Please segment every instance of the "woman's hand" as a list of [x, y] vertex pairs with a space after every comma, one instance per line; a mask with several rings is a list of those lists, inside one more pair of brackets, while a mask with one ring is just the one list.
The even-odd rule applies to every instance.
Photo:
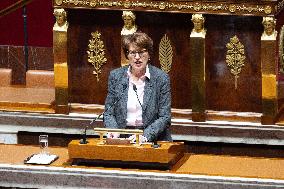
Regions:
[[[146, 137], [142, 135], [139, 135], [139, 143], [141, 144], [142, 143], [146, 143], [148, 141]], [[135, 143], [136, 141], [136, 135], [132, 135], [127, 139], [131, 140], [132, 143]]]
[[119, 138], [120, 134], [118, 133], [107, 133], [107, 138], [113, 138], [114, 139]]

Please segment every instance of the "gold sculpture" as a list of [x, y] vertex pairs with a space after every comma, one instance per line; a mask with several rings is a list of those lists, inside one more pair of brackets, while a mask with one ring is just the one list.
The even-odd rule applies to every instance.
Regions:
[[279, 55], [280, 63], [279, 72], [284, 74], [284, 24], [281, 28], [280, 32], [279, 47]]
[[264, 31], [261, 37], [261, 40], [276, 40], [277, 35], [277, 31], [275, 31], [276, 19], [272, 17], [263, 17], [263, 19], [262, 23], [264, 27]]
[[124, 22], [124, 25], [121, 32], [121, 35], [128, 35], [132, 34], [137, 31], [137, 26], [135, 25], [135, 21], [136, 17], [134, 13], [131, 11], [123, 11], [122, 18]]
[[191, 33], [190, 37], [205, 37], [206, 31], [204, 28], [204, 25], [205, 19], [202, 14], [193, 14], [191, 19], [194, 25], [194, 27]]
[[65, 10], [63, 9], [54, 9], [54, 13], [53, 13], [56, 19], [56, 22], [53, 28], [54, 31], [67, 31], [68, 25], [67, 18], [67, 14]]
[[163, 69], [167, 74], [171, 69], [173, 55], [173, 52], [172, 47], [170, 41], [167, 36], [166, 33], [161, 40], [159, 46], [159, 58], [162, 71]]
[[[130, 35], [137, 31], [137, 27], [135, 23], [136, 16], [135, 15], [132, 11], [123, 11], [122, 13], [122, 17], [124, 24], [124, 25], [121, 31], [121, 37], [123, 38], [125, 36]], [[121, 47], [121, 66], [124, 66], [128, 64], [128, 61], [124, 55], [123, 50]]]
[[95, 74], [97, 78], [97, 81], [99, 81], [99, 74], [101, 73], [101, 69], [102, 65], [106, 63], [107, 59], [105, 58], [104, 45], [100, 38], [101, 34], [97, 31], [91, 33], [92, 39], [89, 40], [89, 46], [88, 44], [89, 50], [87, 51], [88, 57], [88, 62], [92, 64], [93, 65], [95, 70], [94, 69], [93, 74]]
[[235, 36], [231, 38], [229, 43], [227, 43], [226, 48], [227, 46], [226, 62], [229, 68], [230, 68], [230, 72], [234, 75], [235, 79], [235, 89], [237, 89], [237, 80], [239, 77], [240, 72], [241, 74], [241, 69], [244, 65], [245, 56], [244, 53], [244, 46], [239, 40], [237, 36], [235, 34]]

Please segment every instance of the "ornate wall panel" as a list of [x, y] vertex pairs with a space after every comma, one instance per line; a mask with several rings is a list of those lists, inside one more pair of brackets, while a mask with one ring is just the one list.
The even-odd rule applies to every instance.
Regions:
[[193, 26], [190, 20], [190, 15], [184, 14], [158, 13], [140, 12], [136, 12], [137, 19], [136, 17], [138, 27], [143, 31], [149, 34], [153, 38], [154, 44], [154, 49], [155, 55], [153, 63], [155, 66], [160, 67], [159, 54], [159, 43], [165, 34], [170, 39], [173, 52], [172, 65], [171, 70], [169, 73], [171, 79], [172, 99], [172, 108], [178, 108], [191, 109], [191, 71], [189, 59], [190, 52], [189, 45], [189, 40], [190, 32]]
[[[151, 58], [155, 66], [161, 67], [158, 54], [160, 41], [165, 34], [170, 41], [172, 49], [172, 65], [170, 73], [172, 92], [172, 108], [191, 109], [194, 104], [192, 98], [194, 91], [191, 86], [191, 81], [195, 72], [191, 67], [190, 57], [192, 53], [189, 46], [195, 42], [190, 43], [190, 36], [193, 26], [190, 15], [198, 13], [205, 15], [205, 28], [207, 32], [205, 39], [205, 77], [206, 103], [201, 104], [208, 110], [263, 113], [262, 94], [263, 85], [262, 81], [261, 58], [261, 37], [263, 30], [262, 17], [277, 18], [276, 29], [278, 33], [284, 22], [283, 15], [283, 0], [271, 1], [260, 0], [234, 1], [180, 1], [176, 0], [166, 1], [147, 0], [143, 1], [136, 1], [82, 0], [53, 0], [54, 8], [65, 8], [69, 13], [68, 20], [70, 24], [68, 32], [68, 51], [69, 81], [69, 103], [103, 104], [107, 93], [107, 81], [109, 72], [113, 69], [121, 66], [121, 38], [120, 33], [123, 26], [122, 10], [129, 10], [134, 12], [136, 16], [135, 23], [138, 29], [149, 34], [153, 38], [155, 57]], [[88, 56], [88, 46], [91, 33], [96, 31], [100, 32], [105, 49], [106, 64], [102, 67], [99, 81], [93, 73], [93, 67], [87, 62]], [[226, 62], [227, 48], [226, 46], [235, 35], [243, 46], [242, 54], [243, 60], [241, 70], [235, 78]], [[269, 51], [278, 57], [279, 49]], [[284, 80], [283, 74], [276, 77], [280, 81]], [[237, 60], [238, 56], [232, 55]], [[198, 59], [203, 60], [203, 57]]]
[[[107, 91], [107, 80], [110, 71], [115, 68], [120, 67], [120, 38], [120, 31], [123, 25], [121, 17], [122, 11], [114, 11], [86, 10], [70, 9], [68, 13], [69, 28], [68, 32], [69, 76], [69, 81], [70, 103], [85, 103], [104, 104]], [[152, 60], [153, 65], [160, 67], [158, 54], [159, 50], [159, 42], [166, 33], [171, 42], [173, 53], [173, 61], [170, 73], [172, 91], [172, 108], [191, 108], [190, 76], [189, 51], [189, 37], [192, 26], [189, 15], [183, 14], [158, 13], [136, 12], [136, 23], [141, 31], [148, 33], [154, 39], [154, 50], [155, 54]], [[107, 61], [102, 68], [99, 82], [96, 77], [93, 73], [93, 66], [87, 62], [88, 55], [87, 52], [91, 32], [99, 31], [101, 34], [101, 39], [104, 43], [105, 47], [105, 54]]]
[[283, 6], [283, 2], [276, 5], [276, 1], [261, 1], [261, 2], [253, 0], [241, 1], [213, 1], [209, 0], [199, 1], [185, 0], [181, 1], [177, 0], [164, 1], [150, 0], [126, 0], [128, 1], [122, 0], [54, 0], [55, 6], [66, 6], [74, 8], [95, 8], [106, 9], [110, 8], [117, 9], [133, 9], [145, 11], [161, 11], [172, 12], [195, 13], [207, 13], [214, 14], [249, 15], [272, 15], [279, 11]]
[[[261, 17], [223, 16], [219, 16], [205, 15], [206, 19], [205, 26], [207, 30], [206, 43], [206, 87], [207, 109], [212, 110], [221, 110], [251, 112], [261, 112], [261, 82], [260, 59], [260, 37], [262, 32]], [[107, 92], [107, 79], [110, 71], [120, 66], [120, 30], [123, 24], [121, 17], [121, 11], [80, 10], [76, 9], [70, 9], [68, 19], [70, 24], [68, 34], [68, 44], [69, 64], [70, 102], [104, 104], [104, 100]], [[172, 92], [172, 107], [190, 109], [191, 107], [191, 81], [189, 56], [190, 54], [189, 44], [190, 44], [189, 38], [190, 32], [193, 26], [190, 20], [190, 15], [186, 14], [157, 13], [143, 12], [136, 12], [136, 23], [141, 31], [148, 33], [154, 39], [154, 52], [156, 53], [152, 63], [156, 66], [160, 67], [158, 56], [159, 43], [165, 33], [171, 41], [173, 50], [173, 65], [170, 72]], [[245, 46], [246, 63], [238, 79], [238, 86], [237, 91], [234, 87], [234, 78], [227, 67], [226, 62], [226, 45], [235, 34]], [[101, 38], [104, 42], [107, 62], [103, 67], [101, 76], [98, 82], [93, 74], [93, 68], [87, 61], [87, 50], [91, 32], [99, 30], [102, 35]]]
[[[260, 39], [262, 31], [262, 17], [222, 16], [214, 16], [206, 15], [206, 22], [207, 33], [206, 38], [206, 73], [207, 109], [214, 110], [223, 110], [241, 112], [261, 112], [261, 82]], [[246, 56], [245, 65], [242, 69], [238, 79], [238, 88], [235, 90], [234, 78], [226, 64], [226, 45], [235, 34], [237, 36], [244, 46], [245, 56]]]
[[[68, 10], [68, 16], [69, 25], [68, 36], [68, 42], [69, 86], [69, 102], [76, 103], [87, 103], [104, 104], [107, 90], [107, 81], [109, 73], [111, 70], [120, 66], [120, 37], [121, 11], [105, 11], [83, 10]], [[104, 42], [105, 54], [107, 61], [102, 68], [99, 81], [97, 81], [96, 75], [93, 74], [94, 68], [88, 61], [88, 56], [87, 51], [91, 33], [99, 30], [101, 34], [100, 39]]]

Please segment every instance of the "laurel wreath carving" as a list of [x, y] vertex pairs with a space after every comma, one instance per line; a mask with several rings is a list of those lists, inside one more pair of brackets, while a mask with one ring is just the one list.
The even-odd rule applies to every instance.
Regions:
[[92, 64], [93, 65], [95, 70], [94, 69], [93, 74], [95, 74], [97, 78], [97, 81], [99, 81], [99, 74], [101, 73], [101, 69], [102, 65], [106, 63], [107, 59], [106, 57], [105, 59], [104, 45], [100, 38], [101, 35], [102, 34], [97, 31], [91, 33], [92, 38], [89, 41], [88, 48], [90, 49], [87, 51], [88, 57], [88, 62]]
[[226, 48], [227, 46], [226, 62], [229, 68], [230, 68], [230, 72], [234, 75], [235, 79], [235, 89], [237, 89], [237, 80], [239, 77], [239, 75], [241, 72], [242, 67], [246, 64], [244, 64], [245, 56], [244, 45], [240, 42], [237, 36], [235, 34], [235, 36], [231, 38], [229, 43], [227, 43]]
[[279, 72], [284, 74], [284, 45], [283, 47], [284, 43], [284, 24], [281, 28], [280, 34], [279, 47], [279, 55], [280, 63]]
[[171, 43], [166, 34], [165, 34], [161, 40], [159, 44], [159, 59], [161, 67], [161, 69], [165, 71], [167, 73], [169, 73], [171, 69], [172, 64], [173, 52], [172, 48]]

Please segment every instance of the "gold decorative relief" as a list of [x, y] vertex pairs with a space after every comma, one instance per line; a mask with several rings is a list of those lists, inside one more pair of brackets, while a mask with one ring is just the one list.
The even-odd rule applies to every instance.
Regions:
[[99, 74], [101, 73], [101, 69], [102, 65], [106, 63], [107, 59], [108, 58], [105, 58], [104, 46], [103, 42], [100, 38], [101, 35], [102, 34], [97, 31], [91, 33], [92, 38], [89, 41], [89, 46], [88, 44], [89, 50], [87, 51], [88, 57], [88, 62], [92, 64], [93, 65], [95, 70], [94, 69], [93, 74], [95, 74], [97, 78], [97, 81], [99, 81]]
[[204, 13], [208, 12], [210, 13], [215, 12], [221, 14], [226, 13], [230, 14], [234, 14], [238, 13], [245, 14], [268, 15], [274, 13], [275, 9], [279, 9], [283, 6], [283, 2], [274, 8], [267, 4], [260, 5], [256, 3], [255, 4], [241, 3], [235, 3], [237, 4], [212, 1], [213, 2], [207, 1], [196, 2], [194, 1], [166, 1], [146, 0], [142, 1], [132, 0], [111, 0], [113, 1], [107, 0], [53, 0], [56, 2], [62, 1], [62, 3], [56, 4], [64, 7], [69, 5], [73, 6], [74, 5], [79, 8], [84, 7], [89, 7], [91, 8], [96, 7], [101, 8], [112, 7], [120, 9], [133, 9], [138, 8], [150, 10], [169, 11], [179, 11], [191, 13], [195, 13], [199, 12]]
[[62, 0], [55, 0], [56, 5], [61, 5], [62, 4]]
[[166, 34], [165, 34], [161, 40], [159, 46], [159, 58], [162, 71], [163, 69], [167, 74], [171, 69], [173, 55], [173, 51], [172, 48], [171, 43]]
[[272, 10], [271, 6], [266, 6], [264, 7], [264, 11], [266, 14], [270, 14], [272, 11]]
[[200, 11], [202, 7], [201, 4], [197, 3], [196, 3], [193, 5], [193, 9], [198, 12], [199, 11]]
[[96, 0], [92, 0], [90, 3], [91, 8], [92, 7], [96, 7], [97, 3]]
[[229, 6], [229, 10], [232, 14], [233, 13], [235, 12], [237, 8], [236, 5], [232, 4], [230, 5]]
[[159, 5], [159, 9], [162, 10], [163, 10], [167, 7], [166, 6], [165, 2], [161, 2]]
[[229, 43], [227, 43], [226, 48], [227, 46], [226, 62], [229, 68], [230, 68], [230, 72], [234, 75], [235, 79], [235, 89], [237, 89], [237, 80], [239, 77], [240, 72], [241, 74], [241, 69], [244, 65], [245, 55], [244, 50], [244, 46], [239, 40], [237, 36], [235, 34], [235, 36], [231, 38]]
[[280, 35], [279, 46], [279, 50], [280, 66], [279, 71], [284, 74], [284, 24], [281, 28]]
[[131, 3], [129, 1], [125, 1], [124, 4], [125, 9], [126, 8], [130, 8], [131, 7]]

